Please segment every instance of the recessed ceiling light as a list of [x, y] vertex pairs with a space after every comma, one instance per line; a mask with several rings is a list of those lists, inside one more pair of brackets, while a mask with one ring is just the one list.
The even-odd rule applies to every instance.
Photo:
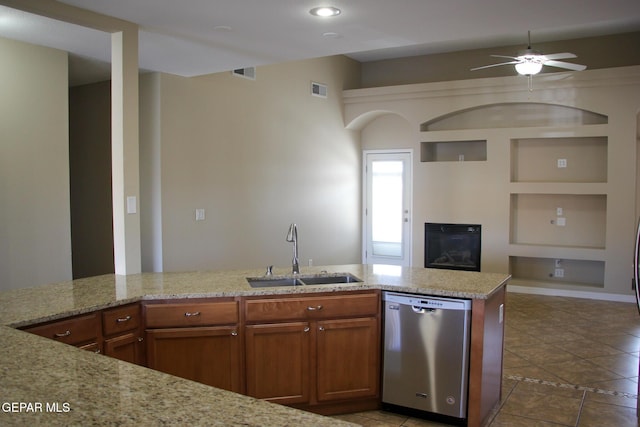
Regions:
[[325, 6], [321, 7], [317, 7], [310, 10], [309, 13], [314, 16], [323, 17], [330, 17], [339, 15], [341, 12], [341, 10], [335, 7], [328, 6]]

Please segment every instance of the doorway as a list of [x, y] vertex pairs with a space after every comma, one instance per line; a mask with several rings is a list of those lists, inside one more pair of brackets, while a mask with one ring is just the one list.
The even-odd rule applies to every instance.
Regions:
[[373, 150], [363, 152], [363, 264], [387, 264], [405, 266], [411, 266], [411, 214], [412, 150]]

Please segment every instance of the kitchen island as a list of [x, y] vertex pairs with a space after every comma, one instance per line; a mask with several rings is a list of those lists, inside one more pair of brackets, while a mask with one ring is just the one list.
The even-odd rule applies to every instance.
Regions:
[[[147, 273], [125, 276], [108, 275], [0, 293], [0, 334], [3, 344], [0, 354], [0, 382], [3, 392], [0, 425], [102, 425], [107, 424], [130, 425], [186, 424], [199, 425], [339, 425], [339, 421], [218, 389], [85, 351], [17, 330], [22, 327], [145, 300], [154, 300], [323, 293], [354, 290], [375, 289], [472, 299], [473, 303], [468, 425], [481, 425], [500, 398], [502, 355], [504, 294], [509, 275], [373, 265], [342, 265], [304, 268], [302, 274], [326, 272], [350, 273], [363, 280], [357, 283], [288, 287], [251, 288], [245, 278], [262, 276], [266, 270], [246, 270], [174, 273]], [[287, 269], [276, 269], [273, 274], [287, 274]]]

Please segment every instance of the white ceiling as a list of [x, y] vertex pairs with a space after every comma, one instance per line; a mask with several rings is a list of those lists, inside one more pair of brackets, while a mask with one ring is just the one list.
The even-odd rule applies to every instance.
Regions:
[[[399, 57], [520, 44], [525, 48], [527, 30], [531, 30], [533, 43], [636, 31], [640, 31], [640, 0], [326, 0], [108, 0], [59, 0], [67, 4], [136, 23], [140, 26], [140, 68], [148, 70], [159, 71], [185, 76], [199, 75], [246, 67], [340, 54], [345, 54], [361, 62]], [[106, 33], [62, 23], [0, 6], [0, 36], [62, 49], [85, 58], [110, 62], [110, 38]], [[308, 13], [312, 7], [329, 4], [341, 8], [342, 14], [332, 18], [315, 18]]]

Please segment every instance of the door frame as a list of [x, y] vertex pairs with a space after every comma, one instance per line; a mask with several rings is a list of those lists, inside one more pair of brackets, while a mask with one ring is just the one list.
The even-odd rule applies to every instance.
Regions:
[[367, 214], [368, 193], [367, 188], [367, 156], [371, 154], [405, 154], [409, 156], [409, 166], [410, 166], [406, 180], [408, 199], [406, 202], [409, 220], [407, 224], [407, 240], [404, 244], [405, 254], [403, 266], [412, 266], [412, 257], [413, 247], [412, 248], [413, 235], [413, 149], [409, 148], [401, 148], [399, 149], [377, 149], [363, 150], [362, 161], [362, 205], [361, 214], [362, 230], [361, 253], [362, 264], [367, 264], [367, 249], [368, 237]]

